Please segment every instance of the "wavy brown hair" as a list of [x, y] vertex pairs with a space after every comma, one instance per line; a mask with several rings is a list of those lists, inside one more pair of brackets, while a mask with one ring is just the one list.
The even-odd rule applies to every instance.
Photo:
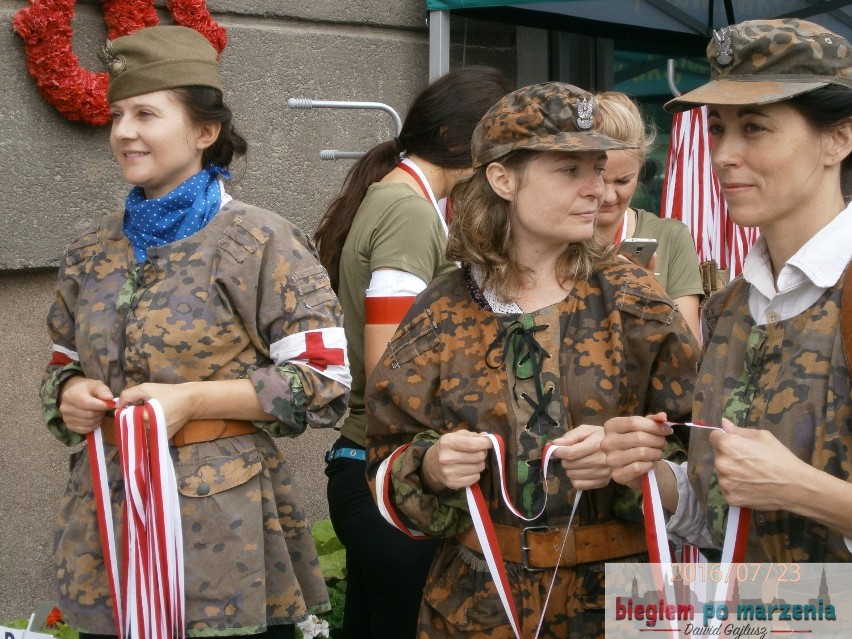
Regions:
[[480, 119], [506, 92], [506, 81], [498, 69], [480, 66], [468, 66], [451, 71], [428, 86], [416, 97], [409, 110], [398, 138], [378, 145], [357, 161], [347, 175], [340, 193], [325, 212], [314, 235], [321, 262], [328, 272], [334, 291], [338, 289], [340, 255], [358, 209], [370, 185], [380, 180], [395, 167], [399, 161], [401, 152], [406, 151], [443, 168], [453, 169], [470, 167], [472, 163], [470, 145], [473, 132]]
[[[477, 265], [486, 275], [481, 287], [493, 289], [500, 299], [510, 302], [529, 276], [530, 269], [515, 260], [512, 251], [511, 203], [498, 196], [491, 187], [486, 175], [487, 165], [478, 168], [470, 178], [457, 184], [451, 195], [453, 214], [450, 230], [447, 257], [467, 265]], [[571, 280], [587, 280], [593, 272], [613, 261], [616, 248], [610, 243], [602, 242], [595, 236], [588, 240], [568, 244], [557, 262], [557, 277], [561, 284]], [[518, 150], [510, 153], [499, 160], [500, 164], [518, 176], [518, 189], [523, 185], [529, 164], [543, 152], [539, 151]]]

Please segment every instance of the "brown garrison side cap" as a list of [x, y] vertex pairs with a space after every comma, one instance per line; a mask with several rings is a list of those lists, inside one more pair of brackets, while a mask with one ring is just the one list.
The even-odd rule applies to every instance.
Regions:
[[162, 90], [188, 86], [206, 86], [222, 90], [216, 50], [199, 31], [181, 26], [170, 25], [144, 28], [131, 34], [108, 42], [99, 55], [109, 74], [109, 84], [107, 98], [110, 103], [126, 98]]
[[594, 96], [586, 91], [575, 86], [558, 82], [550, 82], [521, 88], [503, 97], [481, 119], [474, 132], [472, 139], [472, 153], [473, 167], [477, 168], [500, 158], [513, 151], [521, 149], [544, 151], [601, 151], [631, 148], [627, 145], [612, 139], [596, 131], [601, 118]]
[[707, 48], [707, 56], [711, 66], [711, 78], [708, 83], [666, 103], [665, 109], [670, 112], [684, 111], [704, 104], [737, 105], [773, 103], [832, 84], [837, 84], [852, 88], [852, 49], [846, 39], [816, 24], [796, 19], [747, 21], [727, 27], [715, 32]]

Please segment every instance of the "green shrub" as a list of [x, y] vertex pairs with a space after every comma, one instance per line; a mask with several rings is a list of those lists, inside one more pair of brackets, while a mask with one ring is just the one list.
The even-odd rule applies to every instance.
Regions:
[[337, 537], [330, 521], [326, 519], [315, 523], [312, 528], [312, 532], [317, 548], [321, 568], [323, 573], [330, 598], [331, 610], [318, 616], [329, 622], [330, 639], [335, 639], [341, 635], [346, 586], [346, 563], [345, 548]]
[[[323, 573], [330, 600], [331, 608], [328, 612], [317, 615], [320, 620], [328, 623], [329, 639], [339, 639], [342, 635], [342, 624], [346, 585], [346, 564], [345, 549], [336, 535], [329, 519], [317, 521], [312, 527], [312, 532], [318, 554], [320, 566]], [[297, 628], [297, 637], [302, 636], [301, 631]]]

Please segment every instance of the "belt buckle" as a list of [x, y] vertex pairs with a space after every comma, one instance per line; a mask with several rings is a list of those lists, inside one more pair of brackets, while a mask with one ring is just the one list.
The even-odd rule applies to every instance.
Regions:
[[529, 566], [529, 551], [531, 547], [527, 536], [529, 532], [545, 532], [550, 530], [550, 526], [543, 525], [541, 526], [533, 526], [522, 528], [519, 534], [520, 538], [520, 542], [522, 566], [526, 571], [533, 572], [540, 572], [549, 569], [545, 567], [540, 568]]

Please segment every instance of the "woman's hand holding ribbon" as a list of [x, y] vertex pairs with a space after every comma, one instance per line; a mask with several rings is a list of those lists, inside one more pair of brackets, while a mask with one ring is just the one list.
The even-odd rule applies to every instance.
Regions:
[[446, 489], [459, 490], [478, 483], [481, 473], [485, 468], [485, 462], [489, 451], [492, 447], [491, 441], [480, 434], [464, 430], [443, 434], [438, 440], [425, 454], [422, 467], [422, 480], [427, 491], [433, 494], [438, 494]]
[[86, 378], [79, 375], [68, 379], [62, 386], [59, 400], [59, 410], [66, 426], [69, 430], [84, 435], [92, 431], [100, 425], [103, 417], [110, 408], [106, 402], [112, 403], [113, 395], [109, 388], [102, 381]]
[[167, 421], [167, 438], [171, 438], [191, 419], [195, 418], [196, 398], [192, 391], [192, 384], [175, 384], [145, 383], [124, 390], [120, 395], [116, 407], [117, 411], [127, 405], [140, 404], [155, 398], [161, 405]]
[[604, 426], [604, 436], [599, 448], [604, 452], [614, 480], [619, 483], [635, 489], [641, 489], [643, 477], [654, 467], [655, 463], [662, 460], [662, 454], [666, 444], [666, 437], [672, 434], [672, 428], [665, 423], [666, 413], [658, 413], [644, 418], [638, 416], [618, 417], [607, 420]]
[[727, 503], [733, 506], [748, 507], [757, 510], [791, 510], [789, 487], [791, 482], [800, 478], [813, 468], [799, 459], [772, 434], [766, 430], [739, 428], [727, 419], [722, 419], [722, 432], [710, 433], [709, 440], [715, 451], [715, 467], [721, 491]]
[[601, 442], [604, 436], [604, 428], [600, 426], [584, 425], [576, 427], [550, 443], [554, 445], [563, 446], [553, 453], [553, 457], [559, 459], [573, 487], [577, 490], [589, 490], [605, 486], [609, 483], [611, 476], [611, 470], [607, 462], [606, 454], [601, 450]]

